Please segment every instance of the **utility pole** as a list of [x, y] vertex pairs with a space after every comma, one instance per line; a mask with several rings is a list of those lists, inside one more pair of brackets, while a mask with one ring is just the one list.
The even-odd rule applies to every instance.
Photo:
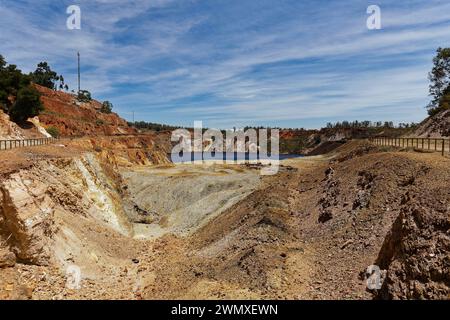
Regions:
[[78, 59], [78, 92], [79, 94], [81, 90], [80, 83], [80, 54], [79, 52], [77, 53]]
[[132, 112], [133, 124], [135, 123], [135, 112], [134, 111]]

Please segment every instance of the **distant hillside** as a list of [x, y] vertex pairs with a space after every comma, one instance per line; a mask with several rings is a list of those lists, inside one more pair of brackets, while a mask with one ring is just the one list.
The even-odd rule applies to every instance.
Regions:
[[442, 137], [450, 137], [450, 109], [440, 111], [440, 112], [434, 115], [429, 117], [422, 122], [414, 132], [414, 136], [435, 138]]
[[52, 127], [57, 129], [59, 133], [63, 136], [92, 135], [105, 135], [128, 134], [136, 133], [135, 129], [128, 126], [127, 122], [115, 113], [106, 114], [99, 111], [102, 105], [99, 101], [93, 100], [89, 102], [79, 102], [74, 94], [64, 93], [66, 92], [52, 90], [41, 86], [34, 85], [41, 95], [41, 100], [44, 106], [44, 111], [40, 113], [39, 118], [42, 125], [47, 129]]
[[413, 125], [408, 125], [408, 127], [394, 127], [393, 125], [383, 126], [353, 127], [344, 127], [338, 126], [323, 128], [319, 130], [289, 129], [282, 129], [280, 132], [280, 153], [300, 154], [315, 155], [329, 152], [338, 147], [343, 143], [349, 140], [356, 139], [365, 139], [378, 136], [398, 137], [410, 134], [414, 129]]

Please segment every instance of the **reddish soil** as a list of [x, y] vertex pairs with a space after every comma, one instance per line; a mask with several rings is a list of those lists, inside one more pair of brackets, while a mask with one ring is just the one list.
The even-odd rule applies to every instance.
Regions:
[[127, 134], [136, 133], [135, 129], [129, 127], [126, 121], [114, 113], [106, 114], [100, 112], [101, 103], [95, 100], [88, 103], [79, 103], [75, 95], [59, 91], [56, 91], [36, 85], [37, 90], [42, 94], [41, 100], [44, 105], [45, 109], [39, 116], [40, 121], [45, 128], [56, 127], [62, 136], [93, 135], [104, 135]]

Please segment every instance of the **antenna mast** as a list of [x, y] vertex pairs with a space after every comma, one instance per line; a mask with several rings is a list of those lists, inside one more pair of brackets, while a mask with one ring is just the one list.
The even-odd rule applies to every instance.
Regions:
[[79, 52], [77, 53], [78, 59], [78, 94], [81, 90], [80, 85], [80, 54]]

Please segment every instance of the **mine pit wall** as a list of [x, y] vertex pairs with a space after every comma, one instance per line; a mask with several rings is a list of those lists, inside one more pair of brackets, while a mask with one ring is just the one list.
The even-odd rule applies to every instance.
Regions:
[[[105, 149], [86, 153], [76, 158], [39, 161], [29, 168], [11, 174], [0, 181], [0, 267], [10, 265], [15, 260], [20, 263], [40, 265], [56, 264], [65, 265], [68, 258], [66, 248], [70, 248], [76, 243], [82, 243], [76, 238], [77, 231], [64, 223], [67, 219], [89, 221], [93, 221], [125, 236], [133, 236], [133, 229], [122, 207], [121, 180], [117, 168], [121, 166], [145, 165], [154, 164], [148, 150], [125, 148], [113, 151]], [[156, 161], [168, 162], [164, 152], [152, 152], [161, 158]]]

